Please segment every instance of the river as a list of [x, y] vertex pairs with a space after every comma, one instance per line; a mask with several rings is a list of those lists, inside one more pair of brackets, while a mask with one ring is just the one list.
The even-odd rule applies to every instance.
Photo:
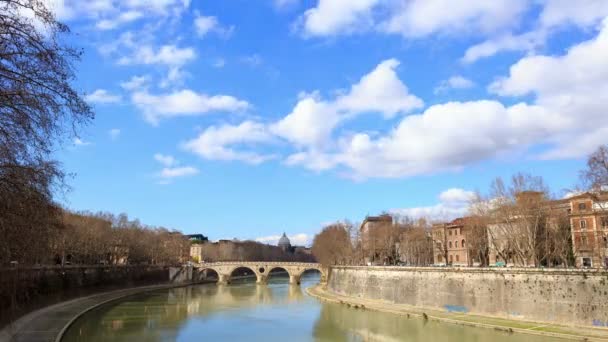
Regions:
[[243, 281], [225, 286], [210, 284], [178, 288], [131, 297], [89, 312], [76, 321], [70, 328], [62, 341], [126, 341], [130, 342], [159, 341], [287, 341], [291, 342], [308, 341], [458, 341], [489, 341], [493, 342], [514, 341], [540, 342], [556, 340], [548, 337], [506, 333], [489, 329], [463, 326], [356, 309], [342, 305], [325, 303], [309, 296], [304, 291], [305, 287], [314, 286], [318, 281], [318, 275], [304, 275], [301, 286], [290, 286], [286, 277], [272, 277], [267, 285], [257, 285], [252, 281]]

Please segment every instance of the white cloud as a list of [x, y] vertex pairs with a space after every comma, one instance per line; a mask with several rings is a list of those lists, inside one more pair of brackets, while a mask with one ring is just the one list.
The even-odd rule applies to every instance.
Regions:
[[560, 0], [544, 0], [542, 3], [542, 9], [533, 29], [527, 32], [520, 34], [506, 33], [500, 36], [493, 37], [481, 43], [475, 45], [469, 48], [462, 59], [466, 63], [470, 63], [482, 58], [489, 57], [503, 51], [516, 51], [533, 52], [540, 47], [544, 46], [548, 37], [554, 32], [565, 26], [572, 26], [585, 29], [596, 27], [598, 23], [608, 15], [608, 2], [601, 0], [582, 0], [578, 1]]
[[543, 9], [540, 15], [540, 22], [542, 27], [554, 27], [564, 25], [573, 25], [581, 27], [588, 27], [596, 25], [601, 20], [608, 15], [608, 2], [601, 0], [580, 0], [576, 1], [562, 0], [545, 0]]
[[197, 15], [194, 21], [195, 28], [198, 36], [201, 37], [205, 36], [206, 34], [210, 32], [217, 27], [219, 23], [216, 17], [212, 16], [207, 16]]
[[166, 180], [166, 179], [170, 179], [180, 177], [195, 175], [199, 173], [198, 169], [189, 166], [185, 166], [183, 167], [167, 167], [162, 169], [160, 173], [160, 177]]
[[300, 19], [305, 34], [313, 36], [330, 36], [343, 33], [350, 33], [356, 31], [362, 31], [369, 28], [373, 23], [371, 16], [371, 10], [380, 0], [319, 0], [317, 6], [306, 11]]
[[[563, 158], [580, 157], [591, 152], [600, 144], [607, 142], [606, 135], [608, 128], [608, 116], [605, 112], [605, 103], [608, 103], [608, 70], [606, 61], [608, 60], [608, 19], [606, 19], [601, 30], [595, 38], [572, 46], [564, 56], [527, 56], [511, 66], [508, 77], [498, 79], [489, 87], [490, 91], [503, 96], [513, 96], [534, 95], [535, 103], [546, 111], [554, 114], [555, 118], [566, 125], [560, 130], [554, 130], [548, 139], [555, 147], [543, 154], [543, 158]], [[521, 118], [524, 124], [535, 118]]]
[[118, 16], [112, 19], [105, 19], [101, 20], [96, 23], [96, 27], [101, 30], [110, 30], [115, 28], [119, 26], [139, 19], [143, 17], [143, 13], [135, 10], [131, 10], [119, 14]]
[[437, 94], [445, 92], [451, 89], [464, 89], [473, 87], [475, 84], [474, 82], [460, 75], [456, 75], [449, 78], [449, 79], [441, 81], [439, 85], [434, 89], [434, 93]]
[[175, 45], [164, 45], [156, 49], [149, 45], [136, 46], [133, 42], [134, 46], [130, 49], [134, 50], [131, 55], [121, 57], [118, 61], [118, 65], [159, 65], [166, 66], [168, 70], [166, 77], [161, 81], [160, 86], [164, 88], [171, 85], [179, 85], [184, 78], [188, 74], [181, 69], [185, 64], [195, 59], [197, 55], [195, 51], [192, 47], [181, 48]]
[[119, 60], [119, 64], [125, 65], [138, 64], [147, 64], [149, 65], [156, 64], [172, 66], [181, 66], [188, 62], [193, 61], [196, 57], [196, 52], [192, 47], [181, 48], [175, 45], [164, 45], [157, 49], [147, 45], [138, 47], [132, 56], [128, 57], [124, 57]]
[[395, 70], [399, 63], [396, 59], [389, 59], [378, 64], [375, 69], [361, 78], [358, 83], [353, 85], [348, 93], [338, 96], [332, 101], [321, 100], [317, 93], [303, 94], [291, 113], [271, 126], [271, 132], [299, 146], [318, 147], [327, 143], [335, 127], [341, 122], [367, 112], [374, 112], [381, 113], [384, 117], [389, 118], [399, 113], [406, 113], [423, 105], [422, 100], [410, 93], [406, 85], [399, 80]]
[[[312, 238], [310, 235], [303, 233], [291, 235], [286, 236], [290, 239], [291, 246], [310, 246], [312, 242]], [[255, 239], [255, 241], [271, 245], [277, 245], [279, 240], [282, 235], [270, 235], [272, 236], [259, 237]]]
[[202, 38], [208, 34], [213, 32], [219, 35], [224, 38], [229, 38], [234, 31], [234, 26], [226, 27], [222, 26], [217, 18], [213, 16], [205, 16], [197, 13], [194, 21], [194, 25], [197, 35]]
[[121, 101], [121, 95], [114, 95], [110, 93], [104, 89], [97, 89], [92, 93], [85, 96], [85, 100], [90, 103], [107, 104], [117, 103]]
[[519, 35], [507, 34], [487, 40], [481, 43], [472, 46], [467, 49], [461, 60], [465, 63], [472, 63], [482, 58], [490, 57], [502, 51], [533, 51], [544, 44], [546, 37], [546, 33], [543, 31], [532, 31]]
[[143, 88], [148, 82], [148, 77], [146, 76], [132, 76], [128, 81], [122, 82], [121, 81], [120, 85], [123, 89], [131, 91]]
[[114, 129], [110, 129], [108, 132], [109, 135], [111, 140], [117, 140], [121, 132], [121, 130], [117, 128], [112, 128]]
[[288, 8], [294, 7], [300, 3], [300, 0], [274, 0], [273, 3], [275, 8], [281, 10]]
[[397, 9], [393, 10], [389, 19], [380, 24], [381, 29], [389, 33], [397, 33], [409, 38], [419, 38], [434, 34], [442, 34], [451, 35], [463, 33], [488, 34], [510, 28], [518, 24], [518, 19], [529, 4], [529, 0], [504, 0], [482, 1], [458, 0], [413, 0], [405, 2], [401, 2]]
[[452, 188], [442, 192], [439, 196], [439, 203], [431, 206], [394, 209], [390, 210], [389, 213], [416, 218], [429, 218], [434, 219], [449, 220], [466, 215], [471, 202], [476, 197], [473, 192], [458, 188]]
[[73, 139], [73, 142], [75, 146], [86, 146], [91, 145], [91, 143], [87, 141], [85, 141], [77, 137]]
[[608, 116], [605, 112], [605, 105], [608, 101], [608, 18], [600, 33], [594, 38], [571, 47], [564, 56], [532, 56], [523, 58], [512, 66], [507, 77], [499, 78], [489, 87], [490, 91], [502, 96], [532, 96], [531, 103], [517, 103], [507, 106], [495, 100], [481, 100], [465, 102], [450, 102], [431, 106], [421, 113], [407, 116], [394, 128], [387, 133], [373, 134], [362, 132], [345, 135], [318, 146], [323, 147], [295, 153], [287, 159], [287, 164], [298, 165], [317, 171], [336, 168], [345, 169], [348, 175], [355, 178], [384, 177], [405, 177], [422, 174], [459, 170], [473, 163], [511, 153], [526, 153], [530, 156], [530, 147], [542, 147], [540, 151], [531, 156], [548, 159], [581, 157], [591, 152], [600, 144], [608, 143]]
[[245, 162], [251, 164], [258, 164], [275, 157], [274, 155], [265, 155], [236, 148], [233, 146], [241, 146], [244, 144], [264, 143], [272, 140], [272, 136], [268, 133], [266, 127], [262, 124], [249, 121], [246, 121], [236, 126], [232, 125], [212, 126], [203, 131], [198, 137], [184, 143], [183, 148], [209, 160], [236, 160]]
[[158, 162], [160, 163], [164, 166], [169, 167], [177, 164], [178, 163], [176, 159], [173, 156], [169, 155], [165, 155], [158, 153], [154, 155], [154, 159]]
[[505, 0], [483, 1], [457, 0], [418, 0], [402, 1], [380, 0], [319, 0], [316, 6], [306, 11], [299, 20], [299, 24], [305, 35], [314, 36], [331, 36], [373, 30], [393, 34], [398, 34], [408, 38], [419, 38], [435, 34], [450, 35], [465, 33], [480, 34], [490, 34], [508, 29], [518, 25], [518, 19], [530, 4], [530, 0]]
[[137, 107], [143, 111], [145, 119], [152, 124], [157, 124], [161, 119], [182, 116], [191, 116], [202, 115], [211, 112], [237, 112], [247, 110], [250, 106], [248, 102], [226, 95], [215, 95], [211, 96], [188, 89], [183, 89], [168, 93], [155, 95], [145, 91], [137, 91], [132, 94], [132, 101]]
[[180, 166], [178, 161], [173, 156], [169, 155], [165, 155], [158, 153], [154, 155], [154, 159], [162, 165], [163, 167], [156, 175], [159, 184], [170, 184], [173, 179], [183, 177], [192, 176], [197, 174], [200, 172], [197, 168], [190, 166]]

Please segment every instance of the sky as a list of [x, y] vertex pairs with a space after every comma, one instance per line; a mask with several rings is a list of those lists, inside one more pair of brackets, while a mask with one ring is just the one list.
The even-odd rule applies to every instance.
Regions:
[[76, 66], [76, 86], [94, 108], [97, 117], [74, 140], [55, 153], [71, 176], [71, 191], [60, 198], [63, 205], [73, 210], [123, 212], [148, 224], [208, 235], [210, 239], [239, 238], [274, 243], [284, 231], [297, 244], [308, 244], [324, 224], [345, 218], [355, 222], [384, 211], [417, 217], [451, 218], [466, 214], [466, 206], [474, 191], [486, 191], [493, 179], [523, 172], [543, 176], [557, 197], [577, 182], [578, 171], [585, 166], [585, 157], [599, 145], [608, 143], [608, 113], [608, 1], [600, 0], [307, 0], [237, 0], [217, 1], [161, 0], [47, 0], [59, 20], [71, 26], [70, 44], [84, 50], [83, 58]]

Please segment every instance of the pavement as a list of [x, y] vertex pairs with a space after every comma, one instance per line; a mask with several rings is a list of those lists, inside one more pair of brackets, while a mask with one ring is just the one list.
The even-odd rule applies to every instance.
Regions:
[[59, 341], [60, 337], [73, 321], [84, 313], [99, 306], [131, 295], [182, 286], [186, 286], [191, 284], [162, 284], [124, 289], [101, 293], [75, 299], [49, 306], [26, 315], [6, 326], [0, 332], [0, 342], [52, 342]]
[[537, 322], [509, 319], [501, 317], [486, 316], [464, 313], [450, 312], [433, 309], [416, 307], [409, 305], [344, 296], [333, 293], [321, 286], [317, 286], [306, 289], [308, 294], [319, 299], [360, 309], [384, 312], [410, 317], [410, 316], [449, 323], [493, 329], [507, 332], [520, 333], [548, 336], [565, 339], [583, 341], [597, 341], [608, 342], [608, 328], [566, 326], [545, 322]]

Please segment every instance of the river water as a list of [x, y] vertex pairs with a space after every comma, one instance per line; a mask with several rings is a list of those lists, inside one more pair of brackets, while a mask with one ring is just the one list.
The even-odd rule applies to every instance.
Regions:
[[425, 321], [420, 319], [355, 309], [342, 305], [325, 303], [309, 296], [304, 291], [305, 287], [314, 286], [318, 281], [318, 275], [304, 275], [301, 286], [290, 286], [286, 277], [272, 277], [267, 285], [257, 285], [251, 280], [225, 286], [211, 284], [172, 289], [128, 298], [116, 303], [99, 308], [84, 315], [68, 330], [63, 341], [123, 341], [133, 342], [156, 341], [374, 341], [489, 341], [493, 342], [514, 341], [538, 342], [556, 340], [550, 338], [508, 333], [483, 328], [467, 327], [453, 324]]

